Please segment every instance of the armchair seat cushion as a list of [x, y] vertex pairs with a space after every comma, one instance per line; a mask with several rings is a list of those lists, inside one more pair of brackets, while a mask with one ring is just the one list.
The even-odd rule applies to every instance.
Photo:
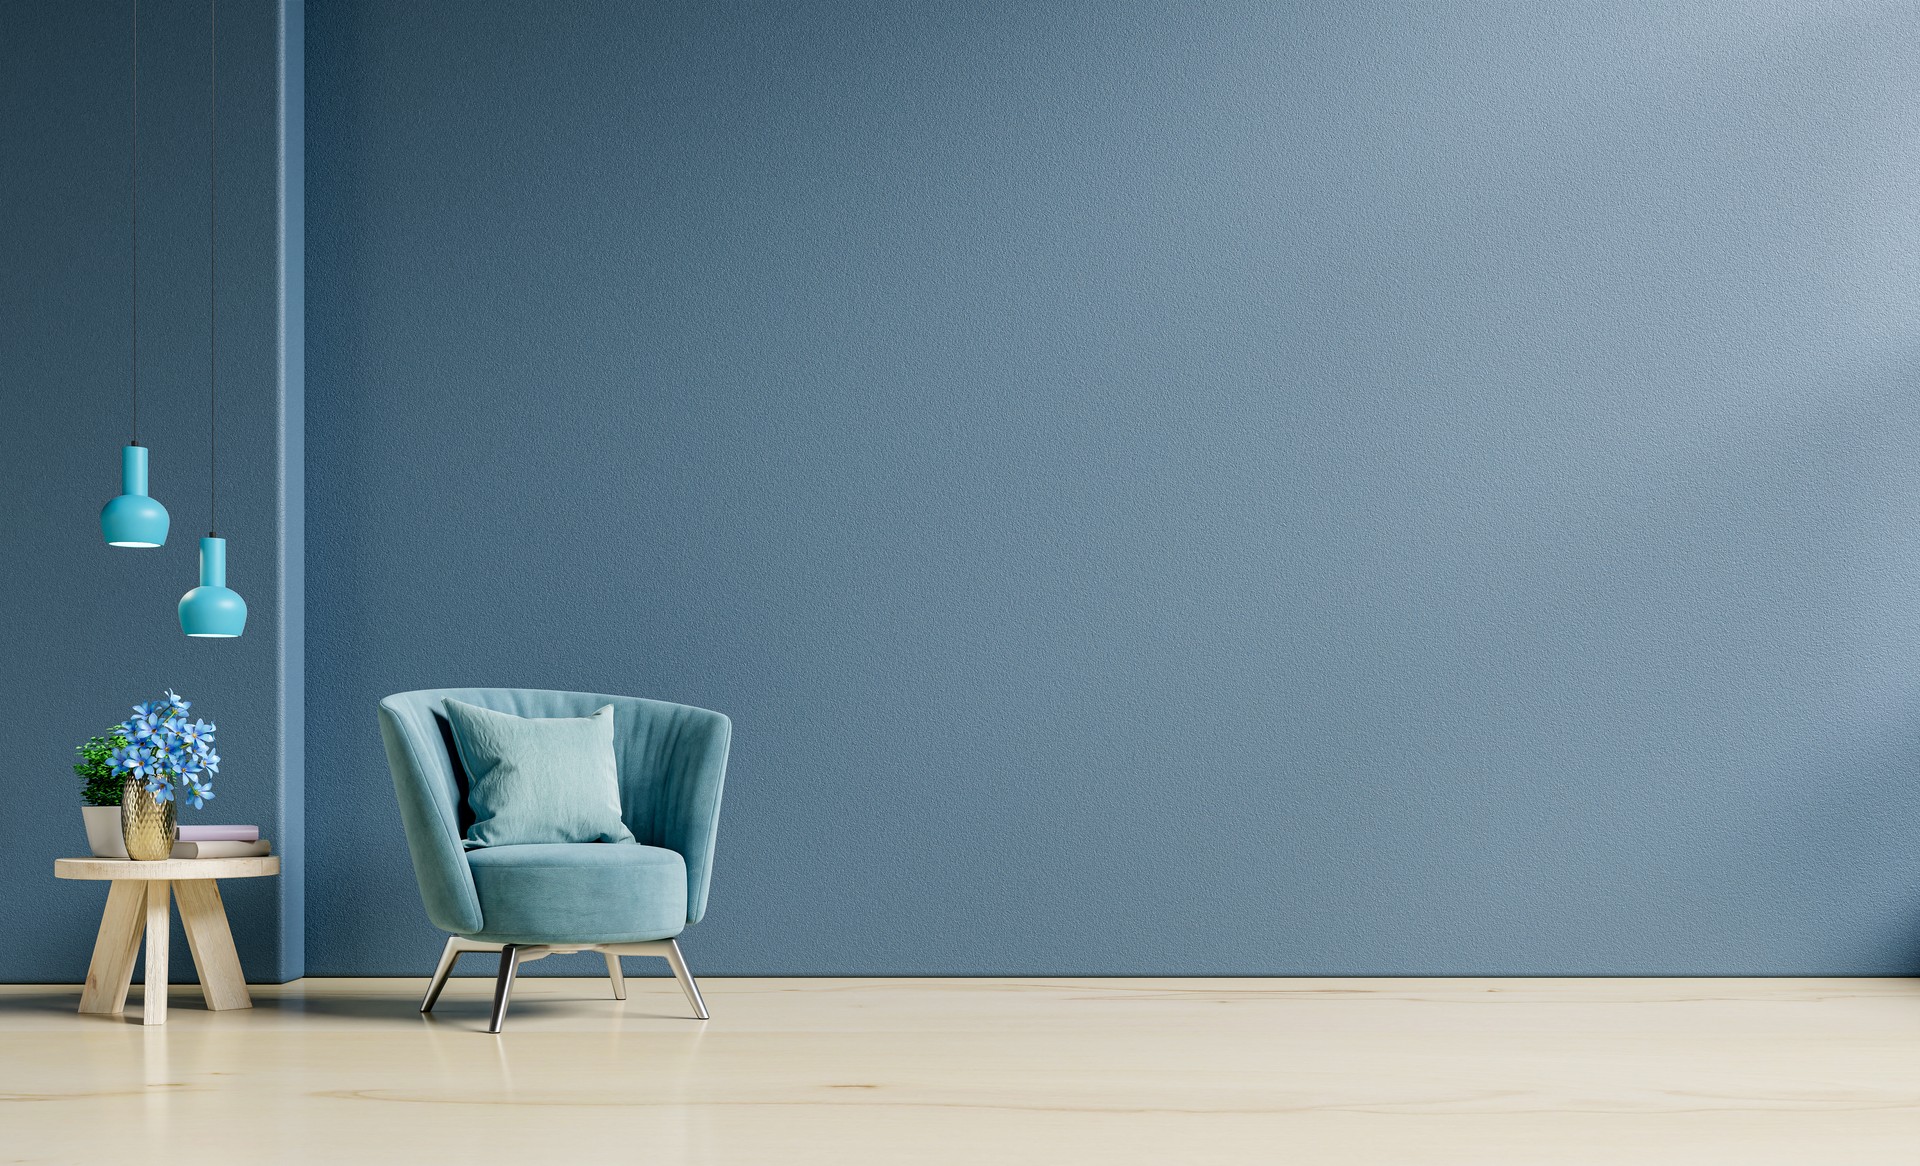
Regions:
[[687, 873], [683, 857], [673, 849], [628, 843], [562, 843], [492, 846], [466, 853], [484, 922], [481, 930], [466, 938], [499, 943], [635, 942], [676, 937], [687, 924]]

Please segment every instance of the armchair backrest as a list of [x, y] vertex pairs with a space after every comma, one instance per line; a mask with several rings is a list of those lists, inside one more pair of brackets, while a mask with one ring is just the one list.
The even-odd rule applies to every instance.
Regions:
[[460, 839], [471, 819], [465, 806], [466, 778], [454, 749], [442, 702], [446, 698], [523, 717], [584, 717], [607, 705], [614, 706], [614, 737], [623, 819], [640, 843], [676, 850], [685, 860], [688, 876], [688, 923], [696, 922], [704, 915], [730, 734], [730, 720], [719, 713], [684, 705], [624, 696], [543, 690], [467, 688], [410, 691], [386, 697], [379, 704], [380, 721], [412, 857], [430, 917], [437, 926], [459, 935], [478, 931], [483, 921]]

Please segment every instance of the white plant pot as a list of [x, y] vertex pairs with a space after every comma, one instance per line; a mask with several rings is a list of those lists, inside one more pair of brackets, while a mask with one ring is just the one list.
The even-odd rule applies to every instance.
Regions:
[[81, 808], [91, 854], [96, 857], [125, 859], [129, 858], [122, 833], [121, 808], [116, 806], [86, 806]]

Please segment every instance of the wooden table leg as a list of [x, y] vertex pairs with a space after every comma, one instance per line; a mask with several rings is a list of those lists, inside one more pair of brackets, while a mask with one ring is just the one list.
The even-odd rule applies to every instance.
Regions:
[[143, 1025], [158, 1025], [166, 1022], [170, 931], [170, 882], [157, 879], [146, 881], [145, 919], [146, 962]]
[[78, 1010], [90, 1014], [117, 1014], [123, 1012], [135, 961], [145, 927], [146, 883], [134, 880], [115, 880], [111, 882]]
[[233, 942], [227, 917], [215, 880], [174, 881], [173, 889], [207, 1006], [211, 1010], [251, 1008], [251, 1000]]

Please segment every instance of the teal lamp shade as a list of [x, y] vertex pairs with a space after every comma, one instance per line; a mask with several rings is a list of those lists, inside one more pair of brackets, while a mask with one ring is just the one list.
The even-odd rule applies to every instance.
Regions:
[[241, 596], [226, 586], [226, 539], [210, 536], [200, 539], [200, 585], [184, 595], [177, 606], [182, 631], [189, 637], [232, 638], [242, 635], [248, 610]]
[[168, 512], [160, 503], [148, 495], [148, 448], [130, 443], [122, 452], [122, 493], [106, 504], [101, 513], [101, 527], [106, 544], [118, 547], [151, 548], [163, 545], [167, 536], [170, 522]]

